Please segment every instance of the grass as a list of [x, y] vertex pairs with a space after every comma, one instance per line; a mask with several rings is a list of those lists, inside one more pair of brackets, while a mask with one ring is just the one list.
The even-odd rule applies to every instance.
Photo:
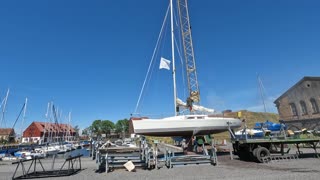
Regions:
[[172, 138], [170, 137], [155, 137], [147, 136], [146, 138], [149, 143], [151, 143], [154, 141], [152, 140], [157, 140], [164, 143], [169, 144], [173, 144], [174, 142]]

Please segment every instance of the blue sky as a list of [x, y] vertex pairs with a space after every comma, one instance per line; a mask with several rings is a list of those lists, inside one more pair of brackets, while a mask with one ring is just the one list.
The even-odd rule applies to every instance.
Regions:
[[[88, 1], [74, 0], [66, 1], [62, 0], [48, 1], [44, 0], [24, 1], [0, 1], [0, 98], [4, 98], [7, 87], [11, 89], [6, 115], [6, 126], [11, 127], [26, 97], [29, 99], [25, 126], [31, 122], [44, 120], [48, 101], [52, 101], [66, 114], [72, 110], [72, 123], [83, 128], [88, 126], [96, 119], [106, 119], [115, 121], [129, 117], [134, 110], [169, 1], [159, 0]], [[304, 1], [300, 0], [270, 0], [266, 1], [244, 0], [228, 0], [224, 1], [208, 0], [201, 1], [189, 0], [189, 7], [199, 83], [201, 92], [201, 104], [219, 111], [226, 109], [238, 110], [245, 109], [256, 111], [264, 111], [258, 89], [257, 73], [260, 74], [265, 90], [268, 111], [277, 112], [272, 102], [304, 76], [319, 76], [320, 4], [317, 0]], [[140, 109], [142, 114], [173, 114], [172, 91], [172, 83], [169, 71], [157, 71], [158, 61], [152, 79], [148, 87]], [[170, 48], [169, 42], [158, 55], [170, 57], [165, 50]], [[17, 127], [21, 124], [19, 120]]]

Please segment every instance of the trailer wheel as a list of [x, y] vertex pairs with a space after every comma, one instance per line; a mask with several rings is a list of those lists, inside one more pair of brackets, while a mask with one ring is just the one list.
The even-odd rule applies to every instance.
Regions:
[[258, 148], [257, 149], [255, 155], [258, 161], [258, 162], [262, 163], [264, 162], [263, 159], [265, 157], [270, 156], [270, 153], [268, 149], [264, 147], [260, 147]]
[[238, 151], [238, 155], [240, 159], [241, 160], [245, 161], [249, 161], [250, 159], [250, 153], [248, 151], [242, 150], [243, 151]]
[[259, 147], [255, 148], [252, 152], [253, 155], [256, 159], [257, 155], [257, 151]]

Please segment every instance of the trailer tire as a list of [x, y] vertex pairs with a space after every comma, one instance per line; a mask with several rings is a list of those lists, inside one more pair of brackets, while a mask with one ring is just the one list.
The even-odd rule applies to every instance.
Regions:
[[253, 155], [256, 159], [257, 155], [257, 151], [259, 147], [255, 148], [252, 152]]
[[264, 162], [263, 159], [265, 157], [270, 156], [270, 152], [267, 148], [263, 147], [258, 147], [260, 148], [257, 148], [255, 155], [258, 161], [258, 162], [262, 163]]
[[238, 155], [240, 160], [247, 161], [251, 160], [250, 159], [250, 153], [248, 151], [242, 150], [243, 151], [238, 151]]

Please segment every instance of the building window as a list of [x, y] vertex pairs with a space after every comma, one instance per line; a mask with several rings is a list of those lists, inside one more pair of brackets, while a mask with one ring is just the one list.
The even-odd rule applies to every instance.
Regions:
[[313, 97], [312, 99], [311, 97], [310, 102], [312, 106], [313, 112], [314, 114], [319, 113], [319, 108], [315, 99]]
[[302, 115], [307, 115], [308, 114], [306, 104], [304, 101], [300, 101], [300, 103]]
[[290, 105], [293, 117], [294, 116], [298, 116], [297, 108], [296, 107], [294, 103], [290, 103]]

